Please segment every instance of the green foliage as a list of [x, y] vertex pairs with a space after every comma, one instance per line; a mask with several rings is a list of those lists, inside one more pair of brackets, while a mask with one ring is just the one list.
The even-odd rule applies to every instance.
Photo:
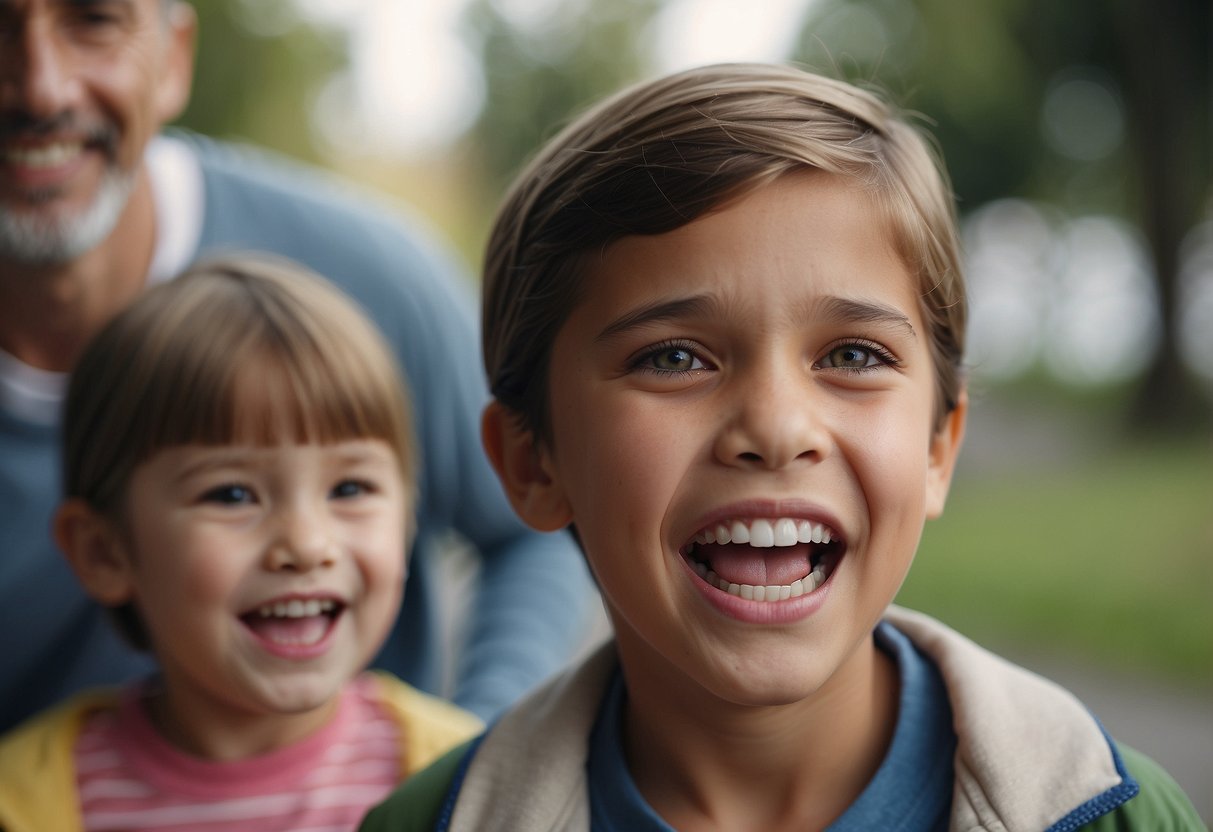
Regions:
[[644, 33], [661, 0], [614, 0], [609, 3], [566, 2], [553, 7], [551, 15], [524, 28], [511, 23], [491, 0], [474, 0], [467, 13], [466, 27], [479, 55], [485, 75], [485, 106], [474, 128], [474, 143], [482, 156], [492, 193], [500, 193], [522, 165], [557, 130], [594, 101], [645, 74]]
[[1057, 160], [1041, 139], [1038, 122], [1041, 100], [1050, 77], [1062, 64], [1087, 61], [1087, 45], [1106, 43], [1111, 20], [1107, 13], [1090, 14], [1084, 38], [1070, 37], [1070, 19], [1084, 14], [1085, 0], [1050, 5], [1049, 14], [1041, 15], [1030, 0], [956, 4], [945, 0], [839, 0], [824, 3], [803, 31], [793, 57], [813, 67], [854, 81], [874, 83], [890, 93], [898, 105], [927, 114], [930, 128], [942, 146], [962, 208], [1013, 195], [1056, 198], [1055, 179], [1035, 176], [1037, 167]]
[[934, 614], [979, 641], [993, 646], [1016, 645], [1059, 655], [1083, 655], [1113, 667], [1156, 673], [1181, 681], [1209, 683], [1213, 677], [1213, 450], [1207, 440], [1183, 445], [1122, 447], [1065, 472], [1020, 471], [995, 478], [957, 480], [944, 517], [928, 525], [916, 562], [897, 602]]
[[320, 84], [345, 63], [344, 45], [336, 36], [302, 24], [288, 0], [192, 0], [199, 19], [195, 81], [190, 106], [178, 123], [212, 136], [245, 140], [261, 144], [300, 158], [314, 160], [317, 156], [310, 123], [309, 104]]

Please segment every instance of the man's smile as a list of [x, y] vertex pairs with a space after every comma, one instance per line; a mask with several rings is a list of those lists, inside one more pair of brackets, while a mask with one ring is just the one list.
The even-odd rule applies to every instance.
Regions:
[[40, 170], [59, 167], [77, 158], [83, 152], [84, 144], [81, 140], [60, 141], [39, 145], [17, 144], [0, 147], [0, 159], [4, 164]]

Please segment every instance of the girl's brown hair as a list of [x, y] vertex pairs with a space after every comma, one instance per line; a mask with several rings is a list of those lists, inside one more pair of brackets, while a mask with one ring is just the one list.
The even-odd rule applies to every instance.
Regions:
[[[147, 290], [91, 340], [72, 375], [66, 400], [63, 430], [63, 483], [67, 498], [79, 498], [120, 523], [123, 518], [125, 494], [134, 469], [162, 449], [180, 445], [273, 444], [280, 442], [330, 443], [346, 439], [379, 438], [394, 448], [404, 480], [413, 492], [415, 453], [409, 408], [401, 376], [392, 354], [375, 329], [349, 298], [318, 276], [289, 261], [248, 254], [203, 262], [175, 279]], [[115, 612], [119, 627], [133, 644], [146, 647], [146, 637], [130, 605]]]

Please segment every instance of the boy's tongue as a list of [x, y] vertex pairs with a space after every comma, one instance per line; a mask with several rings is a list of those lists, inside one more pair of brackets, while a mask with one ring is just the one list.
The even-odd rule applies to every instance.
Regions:
[[756, 548], [741, 544], [709, 545], [696, 547], [695, 558], [705, 561], [718, 576], [731, 583], [759, 586], [776, 585], [788, 585], [806, 576], [811, 570], [808, 544], [789, 547], [771, 548]]
[[263, 639], [280, 644], [312, 644], [317, 642], [324, 636], [331, 621], [330, 616], [322, 615], [299, 618], [287, 618], [251, 616], [246, 619], [247, 625]]

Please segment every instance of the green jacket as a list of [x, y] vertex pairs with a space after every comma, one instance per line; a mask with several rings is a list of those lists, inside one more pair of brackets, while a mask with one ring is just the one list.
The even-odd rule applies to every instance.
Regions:
[[[887, 617], [939, 666], [948, 690], [957, 731], [956, 774], [950, 829], [956, 832], [1041, 832], [1048, 829], [1058, 832], [1192, 832], [1206, 829], [1187, 797], [1159, 765], [1134, 750], [1111, 742], [1085, 708], [1065, 690], [997, 657], [926, 616], [893, 607]], [[450, 752], [402, 786], [366, 817], [359, 832], [585, 832], [590, 828], [585, 768], [589, 737], [607, 682], [617, 666], [612, 644], [607, 644], [580, 666], [542, 688], [509, 713], [485, 735]]]

